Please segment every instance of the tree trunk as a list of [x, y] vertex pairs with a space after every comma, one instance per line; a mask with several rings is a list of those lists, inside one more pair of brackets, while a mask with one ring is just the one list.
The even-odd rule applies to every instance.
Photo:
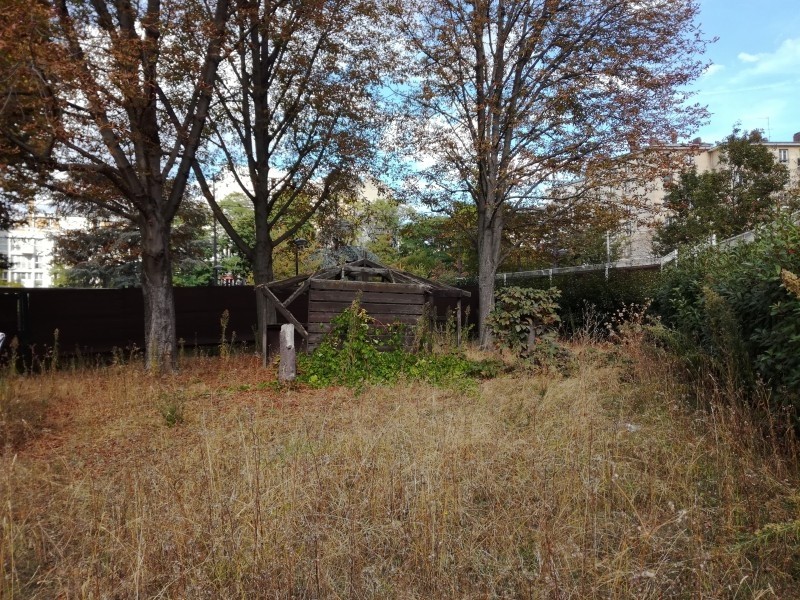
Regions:
[[[273, 247], [269, 232], [266, 202], [254, 202], [255, 230], [256, 238], [253, 256], [253, 268], [254, 282], [256, 286], [272, 282], [274, 278]], [[260, 292], [256, 292], [257, 308], [258, 332], [257, 339], [262, 340], [267, 326], [277, 322], [276, 310], [272, 303]], [[266, 352], [267, 348], [262, 348], [262, 352]]]
[[[257, 318], [258, 328], [257, 339], [260, 340], [266, 339], [264, 333], [268, 325], [276, 324], [277, 320], [277, 314], [276, 309], [272, 302], [266, 298], [261, 291], [256, 291], [257, 311]], [[256, 286], [271, 282], [273, 279], [271, 263], [268, 270], [269, 274], [264, 274], [268, 271], [262, 271], [260, 275], [258, 269], [254, 269], [254, 281]], [[266, 352], [267, 348], [262, 348], [261, 351]]]
[[478, 294], [479, 298], [478, 313], [478, 321], [479, 341], [482, 348], [487, 349], [491, 347], [493, 341], [491, 332], [487, 325], [487, 317], [494, 308], [495, 278], [500, 259], [502, 228], [502, 223], [500, 215], [496, 213], [494, 218], [490, 219], [484, 214], [479, 214], [478, 243]]
[[169, 244], [170, 234], [170, 225], [157, 213], [139, 221], [142, 240], [142, 284], [145, 313], [145, 360], [147, 369], [152, 372], [172, 372], [176, 367], [177, 351], [175, 323], [175, 312]]

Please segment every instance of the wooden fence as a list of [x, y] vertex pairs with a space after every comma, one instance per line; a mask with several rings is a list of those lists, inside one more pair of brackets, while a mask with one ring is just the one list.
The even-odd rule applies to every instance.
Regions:
[[[0, 288], [0, 330], [7, 334], [6, 352], [10, 340], [16, 336], [22, 348], [42, 349], [53, 344], [56, 329], [61, 353], [106, 353], [115, 348], [142, 348], [144, 344], [144, 309], [141, 289], [67, 289], [63, 288], [33, 289]], [[227, 327], [228, 340], [234, 331], [238, 341], [253, 342], [256, 323], [256, 305], [253, 287], [175, 288], [175, 295], [177, 336], [189, 347], [219, 344], [221, 336], [221, 316], [226, 309], [230, 315]]]

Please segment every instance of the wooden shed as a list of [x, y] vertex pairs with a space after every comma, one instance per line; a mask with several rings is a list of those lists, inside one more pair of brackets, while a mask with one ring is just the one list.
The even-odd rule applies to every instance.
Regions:
[[[300, 336], [305, 339], [309, 352], [317, 347], [331, 327], [331, 320], [351, 305], [357, 295], [361, 293], [361, 305], [379, 326], [397, 323], [415, 326], [424, 315], [442, 319], [448, 310], [453, 310], [456, 317], [457, 334], [460, 340], [462, 309], [461, 299], [470, 296], [470, 292], [413, 275], [366, 259], [362, 259], [331, 269], [323, 270], [308, 276], [297, 277], [271, 283], [261, 287], [262, 292], [274, 303], [279, 313], [289, 322], [293, 323]], [[307, 311], [295, 309], [295, 302], [298, 309], [307, 307]], [[298, 301], [303, 296], [308, 302]]]

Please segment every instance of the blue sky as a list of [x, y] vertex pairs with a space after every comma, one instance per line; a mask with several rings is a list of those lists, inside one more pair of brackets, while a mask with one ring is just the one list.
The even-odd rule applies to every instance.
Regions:
[[706, 58], [713, 63], [693, 87], [698, 93], [695, 97], [696, 101], [707, 106], [712, 114], [708, 124], [699, 130], [698, 134], [704, 141], [717, 142], [730, 133], [735, 122], [740, 121], [743, 129], [763, 129], [771, 141], [790, 141], [794, 133], [800, 132], [800, 4], [789, 1], [767, 0], [756, 1], [742, 0], [700, 0], [701, 11], [698, 19], [707, 37], [719, 37], [718, 41], [708, 47]]

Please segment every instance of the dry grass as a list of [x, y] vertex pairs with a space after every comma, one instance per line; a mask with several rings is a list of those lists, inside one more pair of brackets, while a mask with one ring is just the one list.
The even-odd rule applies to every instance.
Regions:
[[[798, 466], [763, 444], [746, 418], [732, 410], [691, 411], [670, 372], [638, 351], [586, 347], [575, 377], [516, 375], [485, 382], [477, 393], [462, 394], [412, 383], [394, 388], [370, 388], [356, 397], [348, 390], [279, 389], [252, 357], [187, 360], [179, 376], [150, 381], [133, 365], [4, 380], [3, 403], [47, 400], [37, 439], [24, 439], [0, 457], [2, 596], [18, 598], [441, 598], [653, 598], [682, 597], [735, 598], [794, 597], [800, 573]], [[168, 428], [164, 410], [180, 406], [184, 422]]]

